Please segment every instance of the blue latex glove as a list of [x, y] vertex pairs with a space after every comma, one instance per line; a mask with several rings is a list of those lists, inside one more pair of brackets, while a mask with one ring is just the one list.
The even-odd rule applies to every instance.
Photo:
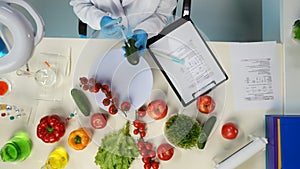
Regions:
[[103, 34], [106, 38], [118, 39], [122, 37], [121, 28], [121, 26], [117, 24], [120, 22], [121, 22], [121, 18], [116, 19], [112, 19], [112, 18], [108, 16], [103, 16], [100, 22], [100, 26]]
[[140, 55], [141, 57], [144, 53], [146, 48], [148, 38], [148, 34], [143, 30], [139, 29], [141, 30], [138, 30], [134, 31], [132, 38], [136, 41], [135, 46], [138, 50], [139, 57]]
[[2, 57], [6, 55], [7, 55], [8, 51], [6, 46], [4, 42], [0, 36], [0, 57]]

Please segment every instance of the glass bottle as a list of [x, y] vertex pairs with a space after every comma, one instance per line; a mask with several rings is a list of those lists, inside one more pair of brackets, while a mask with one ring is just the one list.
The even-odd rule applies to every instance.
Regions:
[[11, 139], [7, 141], [0, 151], [0, 155], [3, 162], [13, 162], [22, 161], [26, 159], [30, 154], [32, 149], [32, 144], [31, 140], [29, 136], [26, 132], [22, 131], [17, 131]]
[[61, 147], [58, 147], [53, 151], [50, 153], [44, 166], [41, 167], [41, 169], [61, 169], [65, 168], [67, 164], [69, 159], [68, 154], [65, 148], [60, 146]]

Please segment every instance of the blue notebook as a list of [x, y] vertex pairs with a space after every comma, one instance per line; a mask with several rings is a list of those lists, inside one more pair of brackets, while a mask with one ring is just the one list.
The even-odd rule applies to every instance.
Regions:
[[300, 150], [300, 117], [298, 116], [285, 116], [280, 118], [280, 122], [281, 144], [281, 157], [282, 169], [294, 169], [299, 168], [300, 158], [300, 154], [299, 156]]
[[[295, 115], [291, 116], [277, 115], [266, 115], [266, 138], [268, 139], [268, 143], [266, 149], [266, 157], [267, 161], [266, 164], [268, 169], [279, 169], [277, 168], [286, 169], [294, 169], [299, 168], [299, 164], [300, 158], [299, 154], [300, 150], [300, 116]], [[280, 137], [278, 141], [278, 133], [280, 133]], [[280, 147], [278, 146], [280, 142]], [[277, 125], [280, 124], [280, 126]]]

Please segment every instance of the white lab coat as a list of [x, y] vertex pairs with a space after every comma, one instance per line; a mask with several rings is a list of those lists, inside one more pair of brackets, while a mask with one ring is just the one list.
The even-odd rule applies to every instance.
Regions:
[[177, 4], [177, 0], [121, 0], [103, 0], [71, 0], [70, 4], [73, 8], [74, 12], [81, 21], [88, 24], [92, 29], [96, 30], [100, 30], [100, 21], [103, 16], [109, 16], [115, 18], [122, 17], [122, 24], [133, 31], [138, 29], [142, 29], [147, 32], [149, 37], [153, 36], [160, 32], [168, 23]]

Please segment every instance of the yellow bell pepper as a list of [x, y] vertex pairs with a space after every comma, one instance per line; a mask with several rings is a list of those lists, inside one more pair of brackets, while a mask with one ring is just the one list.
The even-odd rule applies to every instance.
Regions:
[[83, 128], [79, 128], [79, 129], [72, 131], [69, 136], [68, 141], [69, 146], [76, 150], [81, 150], [85, 148], [89, 143], [91, 139], [87, 132]]

